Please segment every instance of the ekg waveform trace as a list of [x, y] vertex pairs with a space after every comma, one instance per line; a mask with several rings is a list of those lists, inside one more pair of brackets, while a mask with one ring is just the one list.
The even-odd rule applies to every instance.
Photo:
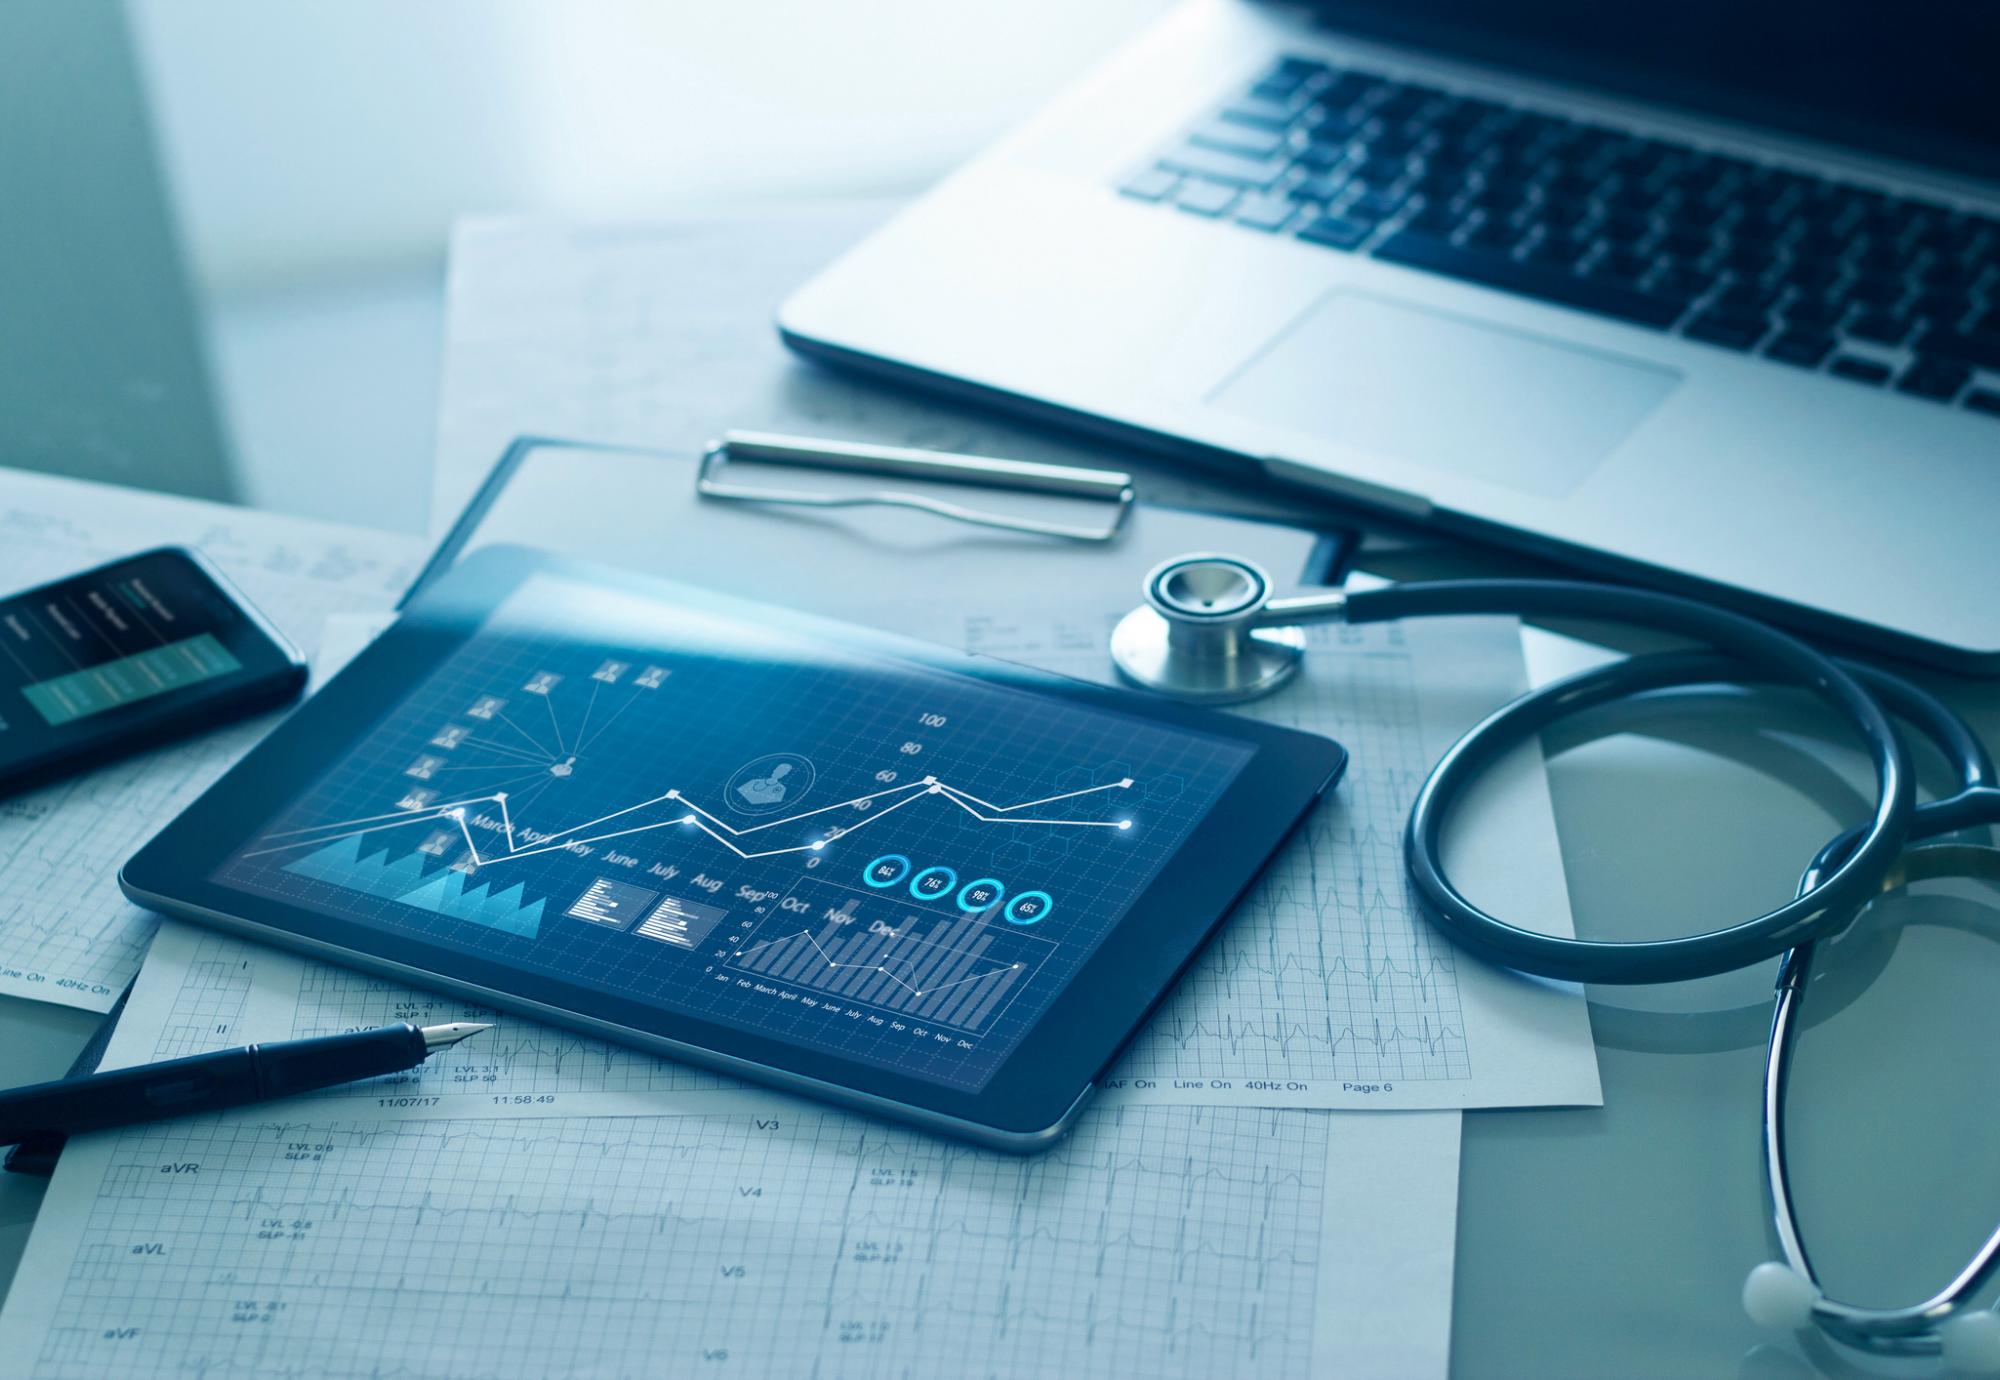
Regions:
[[455, 1380], [628, 1372], [634, 1356], [666, 1374], [875, 1376], [959, 1373], [969, 1355], [1001, 1376], [1304, 1376], [1311, 1369], [1328, 1191], [1329, 1118], [1317, 1112], [1135, 1107], [1101, 1113], [1048, 1155], [1023, 1160], [780, 1102], [767, 1114], [465, 1122], [191, 1122], [119, 1134], [33, 1376], [109, 1380], [168, 1372], [336, 1380], [405, 1375]]

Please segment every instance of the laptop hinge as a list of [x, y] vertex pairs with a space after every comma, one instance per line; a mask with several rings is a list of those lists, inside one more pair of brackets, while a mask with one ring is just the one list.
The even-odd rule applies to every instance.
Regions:
[[1431, 520], [1435, 505], [1427, 497], [1404, 490], [1342, 475], [1319, 466], [1266, 455], [1258, 463], [1275, 479], [1292, 484], [1321, 490], [1351, 502], [1384, 511], [1419, 522]]

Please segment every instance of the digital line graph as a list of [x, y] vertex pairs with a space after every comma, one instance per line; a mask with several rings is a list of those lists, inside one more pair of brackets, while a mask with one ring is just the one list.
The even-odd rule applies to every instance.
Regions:
[[[525, 831], [526, 843], [517, 834], [505, 791], [275, 833], [267, 838], [287, 840], [244, 853], [246, 859], [328, 844], [343, 839], [430, 821], [447, 821], [461, 833], [474, 867], [483, 867], [674, 827], [691, 826], [745, 860], [817, 851], [916, 801], [935, 796], [988, 824], [1128, 831], [1132, 820], [1082, 820], [1021, 816], [1012, 812], [1134, 786], [1131, 778], [1006, 805], [994, 804], [932, 776], [751, 826], [737, 828], [675, 789], [555, 832]], [[855, 824], [829, 827], [809, 842], [766, 849], [744, 848], [735, 840], [844, 809], [868, 809], [871, 813]], [[472, 832], [468, 810], [491, 804], [497, 808], [502, 846], [482, 851]], [[684, 807], [686, 814], [590, 835], [584, 831], [661, 804]], [[885, 808], [871, 809], [875, 801], [900, 796]]]

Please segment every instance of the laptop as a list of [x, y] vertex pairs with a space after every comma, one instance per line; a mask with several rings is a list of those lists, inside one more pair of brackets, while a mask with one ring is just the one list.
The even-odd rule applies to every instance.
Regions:
[[1198, 0], [1179, 9], [793, 295], [780, 309], [781, 334], [798, 351], [1294, 484], [1377, 510], [1742, 605], [1802, 628], [1965, 672], [2000, 675], [2000, 445], [2000, 9], [1982, 0], [1698, 0], [1638, 7], [1587, 0], [1354, 0], [1305, 6]]

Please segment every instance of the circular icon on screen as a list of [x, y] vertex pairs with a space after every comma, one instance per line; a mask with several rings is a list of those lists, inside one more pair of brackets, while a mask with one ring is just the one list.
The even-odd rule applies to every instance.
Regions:
[[911, 895], [919, 899], [926, 900], [938, 898], [952, 891], [958, 884], [957, 874], [947, 866], [932, 866], [919, 871], [911, 881], [908, 889]]
[[754, 815], [772, 814], [795, 804], [811, 789], [817, 775], [809, 759], [795, 753], [774, 753], [759, 758], [740, 768], [731, 778], [725, 790], [727, 806], [738, 813]]
[[961, 887], [956, 898], [956, 904], [959, 910], [975, 913], [990, 910], [1005, 897], [1005, 886], [998, 878], [978, 878]]
[[873, 860], [864, 871], [864, 880], [868, 886], [878, 889], [894, 886], [908, 875], [912, 865], [909, 857], [899, 854], [889, 854]]
[[1003, 912], [1004, 918], [1010, 923], [1021, 926], [1033, 925], [1045, 919], [1052, 906], [1052, 900], [1048, 893], [1041, 891], [1030, 891], [1021, 893], [1008, 902]]

